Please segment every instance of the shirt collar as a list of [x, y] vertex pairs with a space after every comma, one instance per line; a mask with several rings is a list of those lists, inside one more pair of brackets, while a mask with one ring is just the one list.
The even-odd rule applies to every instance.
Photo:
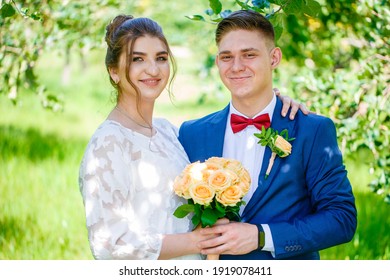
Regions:
[[[272, 123], [272, 118], [276, 104], [276, 96], [277, 95], [273, 94], [273, 97], [269, 104], [261, 111], [254, 116], [253, 118], [254, 118], [262, 114], [264, 114], [268, 113], [270, 120]], [[234, 113], [235, 114], [242, 116], [247, 117], [236, 109], [232, 104], [230, 101], [230, 112], [229, 117], [230, 119], [230, 115]]]

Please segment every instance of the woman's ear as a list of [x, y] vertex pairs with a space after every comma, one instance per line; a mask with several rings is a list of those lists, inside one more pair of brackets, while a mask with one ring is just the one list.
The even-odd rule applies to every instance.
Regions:
[[120, 80], [117, 68], [115, 67], [111, 67], [109, 68], [109, 72], [111, 79], [115, 82], [113, 83], [117, 84], [121, 81]]
[[272, 69], [276, 69], [280, 63], [282, 58], [282, 52], [280, 48], [279, 47], [275, 47], [271, 52], [271, 67]]

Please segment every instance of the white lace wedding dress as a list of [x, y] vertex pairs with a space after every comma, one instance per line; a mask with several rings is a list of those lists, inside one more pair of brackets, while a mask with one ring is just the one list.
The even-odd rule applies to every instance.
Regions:
[[[177, 139], [177, 129], [165, 119], [155, 119], [153, 125], [157, 132], [151, 139], [141, 134], [126, 128], [114, 121], [107, 120], [101, 124], [92, 137], [86, 149], [80, 168], [79, 184], [85, 207], [88, 236], [93, 256], [97, 259], [136, 259], [145, 260], [158, 258], [162, 243], [162, 234], [183, 233], [191, 230], [191, 221], [187, 218], [179, 219], [173, 216], [174, 210], [185, 201], [174, 194], [172, 188], [173, 180], [186, 166], [188, 159], [182, 147]], [[201, 255], [188, 255], [177, 259], [202, 259]]]

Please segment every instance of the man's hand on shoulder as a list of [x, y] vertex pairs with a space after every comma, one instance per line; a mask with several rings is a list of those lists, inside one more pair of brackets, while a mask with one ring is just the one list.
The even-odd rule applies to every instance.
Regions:
[[279, 97], [283, 104], [281, 114], [284, 118], [291, 106], [291, 108], [289, 117], [292, 121], [295, 117], [296, 113], [300, 110], [301, 110], [303, 114], [307, 115], [315, 112], [310, 111], [303, 103], [299, 103], [288, 96], [282, 96], [278, 88], [274, 88], [273, 90], [275, 94], [275, 95]]

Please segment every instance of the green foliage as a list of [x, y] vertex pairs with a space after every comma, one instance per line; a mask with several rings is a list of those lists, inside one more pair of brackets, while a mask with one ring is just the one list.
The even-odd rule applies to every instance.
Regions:
[[8, 4], [4, 4], [1, 8], [0, 11], [1, 17], [4, 18], [8, 17], [12, 17], [16, 12], [12, 5]]
[[[21, 92], [26, 89], [30, 92], [35, 93], [44, 107], [53, 110], [62, 110], [63, 104], [57, 95], [47, 92], [47, 87], [39, 81], [35, 71], [38, 60], [44, 51], [55, 50], [69, 60], [71, 50], [77, 52], [83, 57], [85, 53], [100, 45], [104, 28], [117, 5], [114, 1], [103, 0], [87, 2], [51, 0], [41, 1], [34, 0], [20, 1], [12, 1], [1, 0], [0, 27], [0, 83], [5, 86], [0, 87], [0, 95], [6, 95], [15, 104], [19, 101]], [[120, 5], [125, 11], [126, 4]]]
[[[389, 205], [384, 203], [380, 196], [374, 196], [370, 193], [357, 191], [356, 188], [354, 192], [356, 199], [356, 205], [358, 212], [358, 224], [357, 229], [352, 241], [341, 245], [329, 248], [320, 252], [321, 259], [336, 260], [390, 260], [390, 236], [388, 233], [390, 229], [390, 224]], [[357, 174], [356, 170], [349, 169], [353, 172], [352, 176], [356, 176]]]
[[[289, 81], [291, 86], [295, 92], [318, 112], [329, 116], [335, 121], [343, 153], [348, 156], [357, 153], [359, 149], [368, 148], [372, 153], [371, 167], [370, 172], [377, 177], [370, 184], [370, 188], [383, 197], [385, 201], [390, 202], [390, 152], [388, 148], [390, 143], [390, 106], [388, 106], [390, 73], [389, 63], [390, 57], [388, 50], [390, 41], [390, 28], [388, 24], [390, 17], [389, 7], [382, 2], [368, 1], [349, 1], [345, 0], [328, 3], [324, 6], [318, 19], [310, 19], [305, 23], [298, 21], [299, 25], [308, 24], [310, 31], [300, 45], [292, 43], [290, 50], [294, 56], [291, 60], [296, 61], [298, 65], [303, 65], [297, 71], [295, 78]], [[291, 30], [292, 37], [299, 30]], [[306, 55], [299, 57], [298, 53]]]
[[53, 134], [44, 134], [36, 128], [25, 129], [12, 125], [0, 125], [0, 152], [2, 156], [0, 160], [1, 169], [0, 174], [0, 194], [2, 198], [0, 204], [2, 210], [0, 216], [0, 259], [90, 259], [85, 223], [82, 215], [83, 211], [82, 204], [77, 187], [77, 169], [85, 144], [85, 140], [73, 139], [62, 139]]

